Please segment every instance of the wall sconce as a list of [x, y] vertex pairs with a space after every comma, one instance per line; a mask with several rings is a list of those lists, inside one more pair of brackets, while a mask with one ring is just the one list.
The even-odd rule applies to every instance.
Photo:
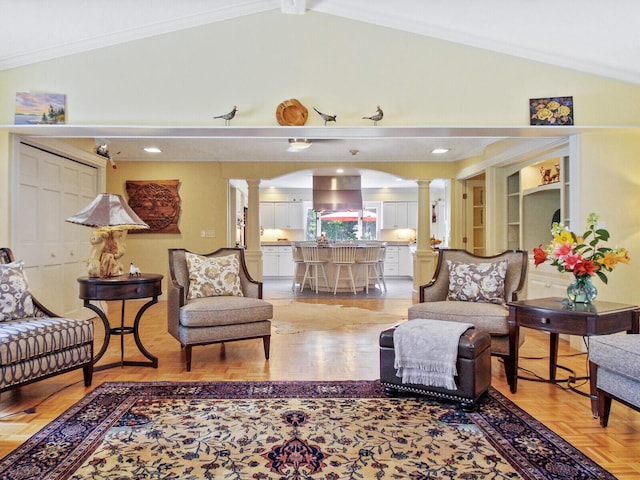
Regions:
[[88, 263], [88, 277], [110, 277], [122, 275], [124, 271], [120, 258], [124, 255], [126, 247], [124, 242], [127, 230], [138, 229], [150, 229], [149, 225], [140, 219], [119, 194], [101, 193], [86, 208], [66, 220], [68, 222], [96, 228], [91, 237], [92, 248]]

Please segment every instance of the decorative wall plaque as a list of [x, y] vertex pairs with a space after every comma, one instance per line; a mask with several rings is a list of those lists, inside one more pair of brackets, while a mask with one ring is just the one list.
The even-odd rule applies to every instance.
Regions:
[[150, 226], [150, 230], [131, 230], [130, 233], [180, 233], [178, 225], [180, 213], [180, 198], [178, 192], [179, 180], [158, 180], [154, 181], [126, 181], [126, 190], [129, 198], [128, 203], [138, 216]]

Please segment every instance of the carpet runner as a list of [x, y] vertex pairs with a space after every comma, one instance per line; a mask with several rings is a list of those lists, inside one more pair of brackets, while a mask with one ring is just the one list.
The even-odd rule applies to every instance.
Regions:
[[342, 381], [338, 382], [112, 382], [102, 384], [0, 462], [0, 479], [140, 479], [147, 478], [191, 480], [200, 478], [297, 480], [380, 479], [615, 479], [610, 474], [492, 388], [474, 413], [464, 413], [455, 403], [443, 403], [427, 398], [386, 398], [378, 381]]

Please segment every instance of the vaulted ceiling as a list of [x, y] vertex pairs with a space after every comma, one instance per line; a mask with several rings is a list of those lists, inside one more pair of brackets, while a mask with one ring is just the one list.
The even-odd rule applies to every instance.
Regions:
[[28, 0], [0, 0], [0, 69], [6, 69], [61, 56], [232, 18], [277, 9], [284, 11], [316, 11], [500, 52], [633, 83], [640, 84], [640, 43], [637, 38], [637, 22], [640, 17], [640, 3], [635, 0], [617, 0], [613, 2], [598, 0], [482, 0], [179, 0]]
[[[618, 0], [614, 3], [591, 0], [538, 0], [534, 2], [521, 0], [299, 0], [28, 0], [0, 0], [0, 71], [63, 56], [265, 11], [280, 10], [284, 14], [306, 14], [311, 11], [342, 17], [529, 59], [640, 85], [640, 43], [637, 39], [637, 20], [640, 16], [640, 3], [636, 0]], [[312, 150], [290, 156], [291, 161], [334, 159], [344, 158], [354, 161], [368, 151], [367, 161], [385, 161], [394, 153], [401, 153], [409, 162], [417, 148], [424, 162], [424, 152], [436, 147], [452, 148], [450, 152], [436, 161], [452, 161], [479, 153], [491, 142], [513, 135], [510, 131], [485, 132], [471, 137], [467, 132], [422, 132], [418, 143], [409, 140], [399, 143], [393, 134], [386, 138], [343, 138], [323, 139], [324, 131], [319, 134]], [[255, 138], [252, 146], [235, 138], [216, 139], [216, 150], [226, 158], [255, 157], [256, 151], [281, 153], [286, 147], [286, 136], [272, 134], [266, 129], [262, 138]], [[121, 153], [121, 158], [135, 160], [148, 138], [125, 138], [105, 129], [101, 136], [112, 139], [112, 153]], [[177, 141], [175, 137], [158, 145], [166, 151], [189, 149], [190, 159], [197, 159], [200, 151], [211, 161], [211, 151], [206, 140]]]

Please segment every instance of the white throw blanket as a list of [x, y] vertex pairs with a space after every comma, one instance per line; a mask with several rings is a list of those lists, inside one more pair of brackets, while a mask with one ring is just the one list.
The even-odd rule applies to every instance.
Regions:
[[394, 332], [394, 339], [395, 361], [394, 366], [397, 370], [396, 375], [402, 378], [402, 383], [411, 383], [446, 388], [453, 391], [457, 388], [455, 383], [457, 354], [460, 336], [473, 325], [464, 323], [425, 319], [413, 319], [399, 325]]

